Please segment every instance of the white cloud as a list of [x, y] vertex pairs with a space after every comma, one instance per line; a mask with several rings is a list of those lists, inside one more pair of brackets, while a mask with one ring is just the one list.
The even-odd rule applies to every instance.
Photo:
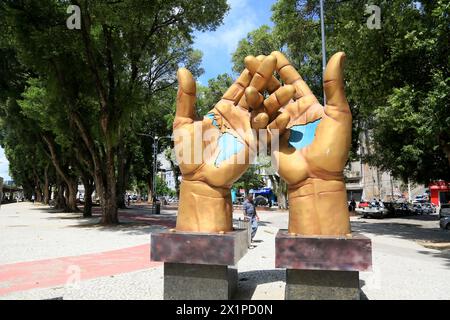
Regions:
[[202, 33], [196, 33], [195, 46], [203, 51], [210, 49], [215, 50], [222, 48], [230, 55], [237, 47], [238, 42], [243, 38], [251, 31], [257, 28], [259, 24], [252, 8], [248, 5], [247, 1], [229, 0], [230, 10], [224, 19], [224, 23], [214, 32]]
[[242, 8], [244, 8], [248, 6], [248, 1], [244, 0], [228, 0], [227, 2], [231, 9]]
[[9, 162], [5, 156], [3, 148], [0, 147], [0, 177], [3, 177], [5, 181], [7, 180], [11, 180], [11, 178], [9, 175]]

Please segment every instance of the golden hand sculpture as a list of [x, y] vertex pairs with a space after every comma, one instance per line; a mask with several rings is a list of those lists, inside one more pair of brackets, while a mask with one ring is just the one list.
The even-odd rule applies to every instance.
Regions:
[[247, 170], [252, 157], [252, 149], [255, 145], [256, 133], [251, 129], [266, 127], [269, 119], [269, 114], [262, 113], [255, 116], [248, 112], [248, 104], [260, 104], [263, 100], [262, 92], [267, 89], [273, 91], [272, 95], [277, 95], [278, 99], [268, 98], [273, 112], [277, 112], [280, 107], [289, 101], [293, 93], [293, 87], [287, 86], [280, 88], [268, 85], [277, 65], [275, 56], [270, 56], [262, 61], [253, 75], [246, 69], [228, 90], [210, 112], [201, 120], [196, 120], [194, 114], [194, 107], [196, 95], [196, 85], [191, 73], [183, 68], [178, 70], [178, 88], [176, 112], [173, 128], [176, 156], [183, 178], [181, 183], [179, 205], [176, 227], [177, 231], [211, 232], [232, 231], [232, 206], [230, 189], [232, 184]]
[[[343, 177], [343, 169], [347, 160], [351, 142], [351, 132], [352, 118], [349, 106], [345, 96], [342, 70], [345, 54], [341, 52], [332, 56], [327, 65], [324, 76], [324, 88], [327, 100], [325, 109], [318, 101], [298, 72], [290, 64], [284, 55], [279, 52], [272, 52], [272, 56], [276, 57], [278, 73], [285, 84], [292, 85], [295, 89], [294, 101], [285, 106], [282, 111], [268, 126], [269, 136], [276, 128], [279, 133], [279, 149], [272, 149], [279, 175], [288, 183], [289, 207], [289, 233], [305, 235], [346, 235], [350, 233], [350, 226], [346, 190]], [[260, 63], [255, 57], [247, 57], [245, 62], [248, 69], [252, 75]]]

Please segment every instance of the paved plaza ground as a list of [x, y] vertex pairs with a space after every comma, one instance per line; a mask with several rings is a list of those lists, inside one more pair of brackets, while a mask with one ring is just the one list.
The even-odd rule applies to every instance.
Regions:
[[[161, 262], [150, 262], [150, 234], [171, 228], [175, 225], [176, 211], [163, 209], [161, 215], [151, 215], [145, 206], [133, 205], [132, 209], [120, 210], [121, 225], [113, 227], [98, 226], [99, 210], [95, 207], [94, 217], [86, 219], [79, 213], [62, 213], [42, 205], [26, 202], [2, 205], [0, 209], [0, 299], [163, 299], [163, 271]], [[360, 273], [363, 299], [450, 299], [449, 281], [450, 277], [450, 232], [439, 229], [437, 215], [398, 218], [372, 219], [351, 218], [353, 231], [362, 233], [373, 240], [373, 271]], [[284, 299], [284, 270], [274, 268], [274, 241], [277, 230], [287, 226], [288, 214], [284, 211], [260, 211], [261, 222], [255, 240], [254, 246], [239, 263], [239, 285], [236, 299]], [[241, 210], [235, 210], [235, 218], [242, 216]]]

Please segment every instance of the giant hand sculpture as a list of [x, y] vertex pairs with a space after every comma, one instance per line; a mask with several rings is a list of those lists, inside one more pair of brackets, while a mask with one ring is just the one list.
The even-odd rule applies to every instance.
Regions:
[[[211, 232], [232, 231], [232, 207], [230, 190], [231, 186], [248, 168], [251, 158], [251, 149], [255, 144], [256, 135], [252, 127], [258, 128], [267, 126], [269, 115], [263, 113], [254, 117], [246, 110], [248, 105], [261, 103], [264, 99], [260, 92], [268, 88], [268, 83], [271, 78], [276, 66], [276, 59], [273, 55], [263, 60], [252, 77], [247, 69], [240, 76], [208, 114], [201, 120], [194, 120], [194, 107], [196, 95], [196, 86], [191, 73], [186, 69], [179, 69], [177, 74], [179, 87], [177, 97], [176, 115], [173, 126], [174, 130], [175, 152], [183, 178], [180, 189], [179, 208], [176, 227], [178, 231]], [[287, 86], [280, 88], [274, 85], [271, 89], [273, 93], [268, 104], [273, 112], [289, 101], [293, 93], [293, 86]], [[272, 99], [275, 94], [279, 99]]]
[[[304, 235], [345, 235], [350, 233], [350, 227], [346, 191], [343, 176], [343, 169], [347, 160], [351, 142], [351, 130], [352, 118], [349, 106], [345, 96], [342, 71], [345, 54], [341, 52], [332, 56], [327, 65], [324, 76], [324, 88], [327, 100], [325, 109], [318, 101], [298, 72], [292, 67], [284, 55], [278, 51], [271, 54], [277, 59], [277, 71], [284, 83], [294, 86], [296, 100], [285, 106], [283, 110], [268, 126], [268, 132], [278, 129], [280, 137], [279, 149], [272, 150], [280, 176], [287, 182], [289, 199], [289, 232]], [[246, 62], [247, 69], [253, 74], [259, 63], [255, 58], [247, 57]]]

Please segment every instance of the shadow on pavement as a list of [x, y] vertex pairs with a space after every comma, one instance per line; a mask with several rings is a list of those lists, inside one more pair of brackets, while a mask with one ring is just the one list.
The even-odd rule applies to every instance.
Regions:
[[424, 251], [419, 251], [419, 253], [424, 254], [430, 256], [434, 258], [445, 259], [445, 264], [449, 269], [450, 267], [450, 249], [446, 249], [448, 250], [443, 250], [438, 252]]
[[255, 292], [257, 286], [261, 284], [275, 282], [280, 281], [285, 282], [285, 269], [274, 269], [270, 270], [259, 270], [243, 272], [239, 273], [239, 278], [237, 291], [233, 299], [240, 300], [250, 300]]
[[352, 231], [367, 233], [371, 234], [391, 236], [409, 240], [424, 241], [439, 242], [437, 241], [450, 242], [450, 233], [440, 229], [438, 224], [435, 228], [425, 228], [420, 225], [411, 223], [385, 222], [377, 222], [371, 223], [368, 221], [352, 221]]
[[[361, 288], [360, 290], [360, 300], [369, 300], [367, 296]], [[362, 288], [365, 284], [365, 281], [360, 279], [359, 282], [359, 287]]]

